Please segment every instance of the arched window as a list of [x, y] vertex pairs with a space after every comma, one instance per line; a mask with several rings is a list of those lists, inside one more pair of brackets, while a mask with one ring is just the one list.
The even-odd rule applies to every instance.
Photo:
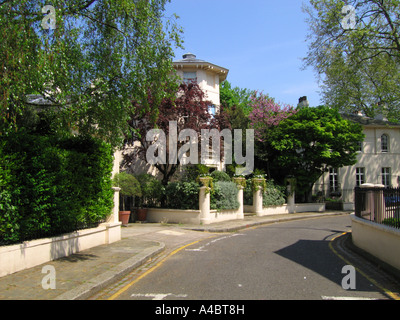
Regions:
[[381, 137], [381, 152], [389, 152], [389, 136], [387, 134], [383, 134]]

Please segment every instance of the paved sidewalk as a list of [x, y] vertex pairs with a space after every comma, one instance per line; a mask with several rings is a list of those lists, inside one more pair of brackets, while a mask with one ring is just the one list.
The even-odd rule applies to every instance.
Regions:
[[[99, 246], [70, 256], [53, 261], [0, 278], [0, 300], [66, 300], [87, 299], [101, 289], [114, 282], [145, 263], [150, 259], [165, 251], [171, 251], [175, 248], [209, 237], [209, 233], [232, 232], [251, 227], [290, 220], [346, 214], [350, 212], [332, 211], [334, 212], [286, 214], [262, 217], [246, 216], [244, 220], [223, 222], [205, 226], [183, 225], [170, 225], [147, 223], [139, 223], [131, 224], [127, 227], [122, 227], [122, 240], [112, 244]], [[56, 274], [56, 289], [43, 289], [42, 281], [48, 274], [42, 272], [42, 268], [48, 265], [54, 266]]]

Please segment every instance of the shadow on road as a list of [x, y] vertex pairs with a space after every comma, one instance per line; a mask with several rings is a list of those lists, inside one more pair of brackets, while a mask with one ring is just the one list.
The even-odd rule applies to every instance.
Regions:
[[[329, 240], [298, 240], [296, 243], [274, 252], [275, 253], [285, 258], [313, 271], [335, 283], [341, 287], [342, 285], [342, 279], [348, 274], [346, 272], [342, 274], [342, 268], [346, 265], [344, 261], [340, 259], [337, 255], [333, 253], [329, 246]], [[370, 282], [365, 279], [362, 275], [356, 274], [356, 289], [350, 291], [369, 291], [367, 292], [375, 291]], [[380, 291], [378, 288], [376, 291]]]

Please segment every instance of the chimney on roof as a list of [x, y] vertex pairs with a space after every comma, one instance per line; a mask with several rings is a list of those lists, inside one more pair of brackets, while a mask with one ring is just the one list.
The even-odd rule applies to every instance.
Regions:
[[183, 55], [183, 59], [196, 59], [196, 55], [195, 55], [191, 53], [187, 53]]
[[304, 97], [300, 97], [299, 100], [298, 107], [307, 107], [309, 106], [309, 102], [308, 101], [307, 96], [302, 96]]
[[387, 106], [385, 103], [379, 102], [377, 104], [377, 109], [375, 113], [374, 119], [377, 120], [388, 121], [387, 116]]

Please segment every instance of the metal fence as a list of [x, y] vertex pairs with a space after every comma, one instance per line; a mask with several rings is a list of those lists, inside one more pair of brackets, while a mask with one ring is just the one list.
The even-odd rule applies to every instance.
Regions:
[[355, 216], [372, 221], [376, 223], [388, 225], [400, 229], [400, 188], [395, 188], [389, 187], [385, 188], [375, 187], [356, 187], [354, 192]]

